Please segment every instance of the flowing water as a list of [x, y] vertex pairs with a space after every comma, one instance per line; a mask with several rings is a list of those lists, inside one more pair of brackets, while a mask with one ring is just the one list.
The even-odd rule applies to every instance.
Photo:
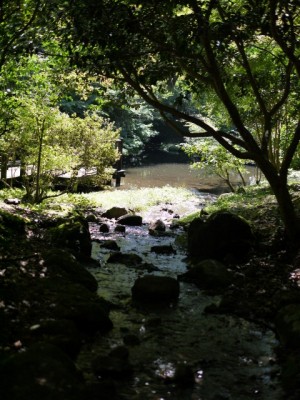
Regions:
[[[93, 240], [93, 258], [100, 261], [99, 267], [92, 267], [91, 271], [99, 282], [99, 295], [116, 305], [110, 314], [114, 327], [108, 334], [101, 336], [81, 354], [79, 362], [84, 366], [85, 374], [91, 378], [90, 359], [101, 354], [107, 355], [113, 348], [124, 344], [125, 337], [132, 334], [138, 341], [129, 345], [129, 361], [133, 368], [132, 377], [125, 377], [117, 382], [118, 391], [124, 400], [248, 400], [252, 399], [269, 400], [284, 400], [278, 381], [280, 370], [277, 364], [274, 349], [277, 343], [273, 332], [256, 324], [234, 316], [211, 314], [204, 312], [207, 306], [220, 303], [220, 296], [209, 296], [192, 284], [180, 282], [180, 297], [177, 303], [166, 307], [138, 307], [131, 302], [131, 289], [137, 277], [150, 273], [174, 277], [185, 272], [187, 265], [185, 250], [177, 246], [176, 238], [182, 231], [168, 229], [165, 236], [155, 237], [148, 234], [148, 223], [159, 215], [168, 225], [177, 209], [175, 204], [166, 207], [156, 208], [143, 215], [144, 224], [140, 227], [126, 227], [126, 234], [114, 233], [112, 224], [110, 233], [105, 234], [99, 233], [99, 226], [95, 223], [89, 224]], [[101, 243], [111, 239], [116, 240], [122, 253], [134, 253], [140, 255], [146, 263], [152, 264], [156, 268], [150, 271], [107, 262], [112, 251], [102, 247]], [[191, 368], [195, 384], [186, 386], [176, 384], [172, 379], [178, 366]], [[152, 245], [173, 245], [177, 254], [162, 255], [151, 252]], [[213, 201], [213, 196], [199, 192], [199, 203], [186, 205], [192, 211], [201, 208], [206, 201]]]

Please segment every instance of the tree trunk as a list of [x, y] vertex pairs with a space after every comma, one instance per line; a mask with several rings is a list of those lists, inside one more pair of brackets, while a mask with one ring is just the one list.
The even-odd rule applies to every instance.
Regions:
[[41, 168], [42, 153], [43, 145], [43, 132], [42, 130], [39, 140], [39, 146], [38, 153], [37, 168], [36, 183], [35, 200], [34, 198], [35, 203], [39, 203], [40, 197], [40, 186]]
[[7, 179], [7, 175], [8, 159], [7, 157], [4, 153], [1, 157], [1, 178], [5, 183]]
[[280, 184], [276, 187], [271, 187], [277, 200], [282, 219], [284, 224], [287, 236], [292, 246], [297, 248], [300, 247], [300, 222], [299, 218], [296, 213], [287, 185]]
[[283, 177], [278, 174], [276, 170], [270, 163], [266, 165], [261, 165], [260, 167], [262, 171], [269, 183], [278, 203], [279, 210], [285, 228], [286, 234], [290, 244], [294, 248], [300, 248], [300, 220], [296, 213], [292, 198], [288, 188], [287, 179], [284, 175]]

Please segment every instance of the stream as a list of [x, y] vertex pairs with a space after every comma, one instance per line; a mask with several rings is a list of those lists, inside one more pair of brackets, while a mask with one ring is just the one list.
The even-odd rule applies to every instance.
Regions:
[[[114, 221], [110, 220], [111, 229], [109, 233], [99, 233], [99, 224], [90, 222], [90, 229], [93, 242], [93, 258], [99, 261], [99, 266], [88, 268], [99, 281], [99, 295], [114, 304], [110, 317], [115, 327], [107, 334], [99, 337], [91, 344], [86, 344], [78, 360], [87, 378], [92, 381], [96, 379], [91, 370], [90, 361], [100, 354], [106, 355], [114, 348], [125, 345], [129, 350], [129, 362], [133, 369], [132, 377], [125, 376], [117, 381], [118, 392], [123, 400], [220, 400], [224, 399], [237, 400], [259, 399], [264, 400], [279, 400], [284, 398], [279, 383], [280, 368], [276, 362], [275, 349], [277, 342], [273, 332], [256, 324], [235, 316], [205, 313], [206, 306], [220, 303], [220, 296], [209, 296], [192, 284], [180, 281], [180, 296], [178, 302], [167, 307], [135, 306], [131, 300], [131, 288], [137, 278], [149, 273], [174, 277], [187, 271], [186, 252], [177, 245], [176, 237], [183, 232], [179, 229], [170, 229], [170, 224], [175, 213], [180, 212], [184, 214], [183, 206], [174, 204], [156, 206], [142, 215], [144, 224], [139, 227], [126, 226], [126, 234], [114, 233]], [[135, 253], [142, 257], [145, 262], [155, 266], [151, 271], [108, 262], [109, 255], [113, 252], [101, 246], [105, 241], [114, 239], [123, 253]], [[178, 385], [172, 379], [179, 368], [186, 368], [193, 373], [194, 384]], [[160, 217], [167, 225], [166, 234], [158, 237], [149, 235], [148, 224]], [[191, 212], [204, 206], [207, 201], [213, 201], [213, 195], [199, 192], [199, 203], [184, 205]], [[154, 253], [150, 250], [153, 245], [172, 245], [176, 250], [176, 254], [168, 255]], [[128, 342], [129, 337], [135, 339]]]

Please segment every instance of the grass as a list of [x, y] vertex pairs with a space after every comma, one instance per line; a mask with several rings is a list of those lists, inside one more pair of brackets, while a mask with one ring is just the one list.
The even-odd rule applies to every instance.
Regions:
[[[269, 225], [267, 221], [276, 221], [276, 223], [281, 225], [281, 219], [279, 213], [278, 204], [269, 186], [263, 184], [258, 186], [247, 186], [244, 193], [233, 193], [221, 195], [214, 204], [210, 204], [206, 209], [207, 213], [212, 213], [216, 211], [224, 210], [232, 212], [247, 220], [252, 226], [256, 226], [256, 228], [265, 228]], [[261, 227], [257, 226], [261, 224], [263, 225]]]
[[270, 190], [269, 186], [265, 185], [260, 185], [258, 186], [249, 186], [245, 188], [242, 192], [232, 193], [228, 193], [220, 195], [215, 203], [208, 206], [207, 210], [209, 213], [223, 209], [229, 209], [239, 211], [243, 213], [247, 212], [254, 207], [259, 207], [265, 202], [273, 204], [277, 204], [275, 197]]
[[131, 190], [110, 191], [96, 192], [88, 194], [84, 194], [83, 196], [94, 204], [105, 209], [115, 206], [121, 206], [137, 212], [140, 211], [145, 211], [148, 207], [161, 204], [180, 202], [184, 202], [190, 200], [198, 198], [192, 191], [184, 188], [176, 188], [169, 186], [163, 186], [165, 187], [143, 188]]
[[[99, 207], [105, 210], [114, 206], [127, 208], [136, 212], [148, 210], [146, 208], [156, 205], [170, 203], [183, 203], [190, 200], [195, 200], [199, 197], [192, 191], [185, 188], [175, 188], [167, 185], [163, 187], [149, 188], [143, 188], [131, 190], [115, 190], [111, 189], [102, 191], [80, 194], [64, 194], [58, 197], [53, 197], [46, 200], [42, 203], [36, 205], [22, 204], [21, 207], [26, 207], [39, 212], [49, 212], [66, 213], [76, 209], [84, 209], [90, 207]], [[17, 198], [21, 199], [24, 193], [21, 189], [5, 189], [0, 191], [0, 199], [3, 200], [7, 198]]]

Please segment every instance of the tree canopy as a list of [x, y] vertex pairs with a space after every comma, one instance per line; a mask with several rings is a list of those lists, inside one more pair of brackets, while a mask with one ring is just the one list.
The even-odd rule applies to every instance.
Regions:
[[[300, 51], [299, 45], [300, 15], [298, 0], [168, 0], [161, 2], [150, 0], [88, 0], [84, 1], [64, 0], [1, 1], [1, 36], [0, 66], [23, 53], [42, 53], [44, 57], [56, 55], [62, 62], [84, 70], [97, 79], [103, 77], [112, 79], [118, 89], [130, 88], [149, 104], [157, 109], [166, 121], [185, 136], [212, 138], [235, 156], [243, 160], [253, 160], [267, 179], [277, 199], [288, 235], [295, 240], [300, 230], [287, 185], [288, 171], [298, 147], [300, 138], [299, 105]], [[173, 102], [167, 101], [166, 93], [175, 85], [177, 94]], [[182, 121], [197, 127], [197, 131], [182, 130]], [[182, 101], [187, 98], [193, 107], [185, 108]]]
[[[77, 2], [57, 0], [49, 3], [49, 13], [60, 10], [59, 35], [74, 64], [110, 77], [123, 84], [128, 84], [145, 100], [160, 111], [161, 115], [179, 130], [172, 117], [191, 123], [198, 127], [198, 132], [190, 135], [201, 137], [212, 137], [225, 148], [240, 159], [252, 159], [262, 171], [272, 188], [277, 199], [288, 234], [292, 237], [299, 233], [299, 227], [287, 187], [288, 170], [300, 140], [299, 103], [300, 50], [299, 46], [300, 14], [298, 0], [237, 0], [233, 1], [217, 0], [167, 0], [163, 2], [150, 1], [110, 0]], [[177, 101], [170, 105], [165, 103], [161, 95], [167, 86], [180, 78], [185, 92], [198, 103], [203, 98], [198, 114], [184, 112]], [[224, 117], [211, 123], [206, 117], [211, 117], [211, 104], [217, 106], [219, 116]]]

